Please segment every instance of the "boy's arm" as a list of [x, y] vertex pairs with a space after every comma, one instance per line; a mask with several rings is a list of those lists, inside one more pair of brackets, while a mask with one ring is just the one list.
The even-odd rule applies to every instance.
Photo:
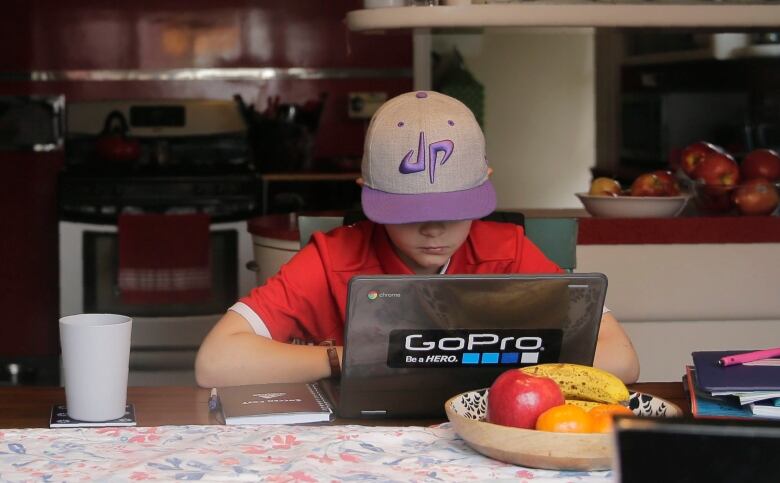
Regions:
[[639, 374], [639, 363], [637, 354], [629, 338], [615, 317], [609, 311], [602, 316], [594, 360], [594, 366], [607, 371], [617, 376], [626, 383], [632, 383], [637, 381]]
[[[329, 377], [331, 372], [326, 347], [286, 344], [255, 334], [247, 321], [240, 314], [229, 310], [212, 329], [201, 344], [195, 363], [196, 382], [203, 387], [221, 387], [225, 386], [277, 382], [308, 382]], [[337, 348], [340, 361], [342, 356], [342, 347]]]

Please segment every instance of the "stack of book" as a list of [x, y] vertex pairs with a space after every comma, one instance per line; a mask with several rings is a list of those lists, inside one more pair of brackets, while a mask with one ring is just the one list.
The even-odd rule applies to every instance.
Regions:
[[686, 366], [684, 381], [690, 397], [692, 415], [699, 418], [780, 419], [780, 358], [770, 358], [724, 366], [718, 362], [725, 357], [744, 354], [749, 351], [700, 351], [692, 353], [693, 365]]

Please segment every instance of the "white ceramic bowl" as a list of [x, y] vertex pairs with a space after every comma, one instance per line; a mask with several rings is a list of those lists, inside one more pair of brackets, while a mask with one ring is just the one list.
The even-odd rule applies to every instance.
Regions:
[[675, 217], [682, 211], [691, 195], [683, 194], [675, 196], [655, 196], [651, 197], [629, 196], [620, 196], [616, 197], [606, 196], [595, 196], [584, 193], [576, 193], [588, 213], [595, 217], [620, 218], [652, 218]]
[[[608, 433], [560, 433], [523, 429], [492, 424], [485, 421], [487, 405], [488, 390], [482, 389], [458, 394], [445, 403], [446, 414], [456, 433], [474, 450], [489, 457], [502, 461], [523, 466], [548, 469], [584, 471], [605, 470], [611, 468], [613, 449], [613, 436]], [[679, 407], [669, 401], [644, 393], [631, 391], [629, 406], [636, 416], [679, 417], [684, 414]]]

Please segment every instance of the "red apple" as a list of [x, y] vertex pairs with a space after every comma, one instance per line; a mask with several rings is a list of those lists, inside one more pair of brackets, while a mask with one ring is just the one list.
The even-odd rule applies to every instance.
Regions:
[[646, 173], [641, 175], [640, 175], [635, 179], [630, 188], [630, 192], [631, 196], [666, 196], [666, 186], [664, 182], [660, 177], [653, 173]]
[[487, 413], [487, 421], [496, 424], [528, 429], [534, 429], [538, 417], [541, 413], [552, 407], [564, 404], [565, 400], [558, 384], [550, 378], [533, 376], [516, 369], [511, 369], [498, 376], [491, 386], [488, 394]]
[[776, 181], [780, 180], [780, 156], [776, 151], [769, 149], [757, 149], [748, 153], [743, 160], [740, 168], [740, 172], [743, 179], [747, 180], [759, 178], [764, 178], [770, 181]]
[[620, 183], [616, 179], [605, 177], [598, 177], [592, 181], [589, 191], [589, 195], [600, 196], [618, 196], [622, 190]]
[[680, 188], [679, 184], [677, 180], [674, 176], [671, 171], [663, 170], [658, 170], [651, 173], [656, 175], [664, 186], [664, 194], [670, 196], [675, 196], [680, 194]]
[[680, 158], [680, 166], [684, 173], [693, 178], [693, 173], [698, 164], [704, 159], [705, 155], [714, 152], [725, 153], [725, 150], [721, 147], [704, 141], [700, 141], [685, 147], [682, 151]]
[[760, 178], [756, 178], [747, 181], [740, 185], [734, 190], [733, 197], [733, 201], [740, 213], [746, 215], [767, 215], [772, 213], [777, 207], [780, 200], [780, 196], [774, 183], [766, 179]]
[[739, 171], [739, 167], [734, 159], [730, 154], [723, 152], [712, 152], [704, 156], [704, 157], [698, 164], [693, 172], [693, 178], [700, 181], [709, 186], [717, 186], [728, 187], [737, 185], [740, 180]]

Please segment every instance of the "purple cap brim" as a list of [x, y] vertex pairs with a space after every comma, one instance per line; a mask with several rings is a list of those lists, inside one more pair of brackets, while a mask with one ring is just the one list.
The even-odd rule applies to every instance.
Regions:
[[487, 181], [477, 187], [465, 190], [440, 193], [412, 194], [397, 194], [380, 191], [364, 186], [362, 190], [362, 207], [365, 214], [369, 219], [377, 223], [388, 224], [418, 223], [428, 221], [438, 221], [478, 219], [488, 215], [496, 209], [496, 193], [491, 181]]

